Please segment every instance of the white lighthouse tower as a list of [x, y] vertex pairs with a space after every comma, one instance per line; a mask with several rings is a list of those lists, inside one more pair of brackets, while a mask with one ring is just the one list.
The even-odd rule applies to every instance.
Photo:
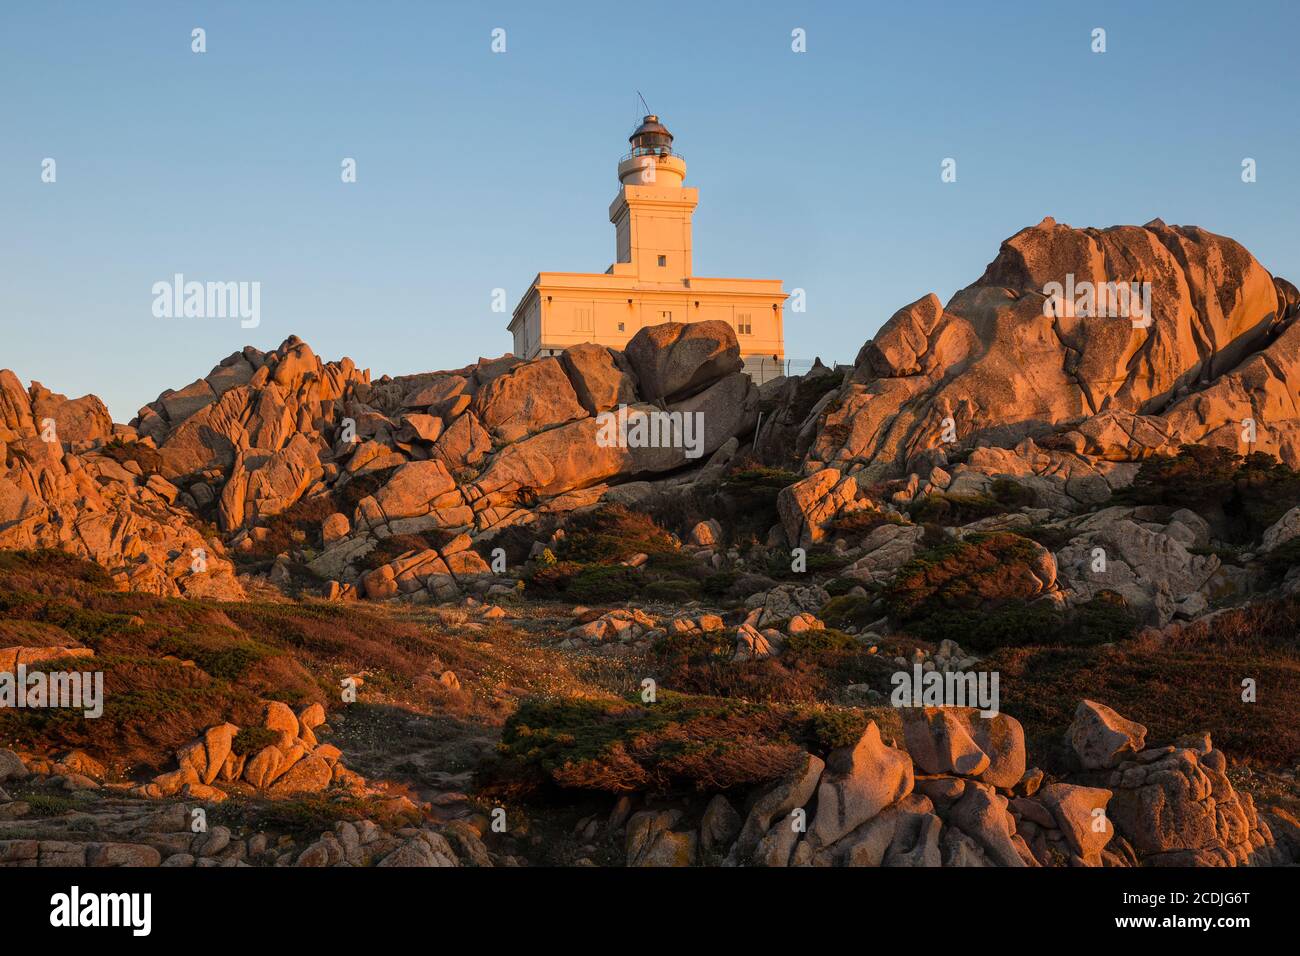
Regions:
[[692, 216], [698, 201], [698, 190], [682, 186], [687, 171], [684, 159], [672, 150], [673, 136], [654, 114], [646, 116], [629, 138], [632, 150], [619, 161], [618, 172], [621, 188], [609, 209], [609, 217], [616, 229], [616, 253], [613, 274], [635, 276], [642, 281], [680, 284], [692, 274]]
[[784, 356], [782, 307], [786, 297], [779, 280], [696, 277], [693, 273], [692, 218], [698, 202], [698, 189], [684, 185], [687, 163], [673, 148], [674, 137], [657, 115], [647, 114], [629, 138], [630, 150], [617, 164], [619, 191], [607, 210], [616, 235], [614, 263], [603, 273], [539, 273], [528, 286], [515, 309], [509, 326], [516, 356], [554, 355], [573, 345], [590, 342], [621, 349], [640, 328], [667, 322], [725, 321], [735, 329], [747, 370], [760, 382], [779, 374]]

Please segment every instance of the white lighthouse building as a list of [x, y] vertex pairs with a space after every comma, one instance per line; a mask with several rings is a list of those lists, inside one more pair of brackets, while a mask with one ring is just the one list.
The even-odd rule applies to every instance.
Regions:
[[524, 358], [557, 353], [586, 341], [621, 349], [641, 327], [669, 322], [725, 321], [735, 329], [747, 370], [759, 383], [780, 374], [784, 359], [782, 309], [786, 297], [780, 280], [700, 277], [693, 274], [691, 217], [698, 202], [698, 188], [684, 186], [687, 164], [672, 148], [673, 136], [655, 115], [647, 115], [630, 137], [631, 150], [618, 164], [619, 191], [609, 208], [609, 218], [615, 229], [615, 262], [603, 273], [538, 273], [514, 310], [509, 327], [514, 339], [514, 354]]

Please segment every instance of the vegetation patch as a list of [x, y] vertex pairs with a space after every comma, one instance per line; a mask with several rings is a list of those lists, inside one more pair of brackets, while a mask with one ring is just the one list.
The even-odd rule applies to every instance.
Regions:
[[833, 597], [821, 608], [819, 615], [828, 626], [841, 629], [851, 626], [862, 627], [876, 620], [882, 615], [872, 607], [874, 599], [868, 596], [845, 594]]
[[157, 449], [138, 441], [128, 441], [116, 436], [101, 447], [99, 453], [119, 463], [130, 461], [136, 462], [144, 476], [161, 473], [162, 465], [162, 457]]
[[[1069, 725], [1081, 698], [1098, 699], [1148, 728], [1148, 745], [1161, 745], [1193, 730], [1208, 729], [1216, 745], [1233, 756], [1265, 766], [1293, 766], [1300, 749], [1300, 724], [1294, 719], [1300, 705], [1300, 598], [1293, 596], [1232, 609], [1172, 633], [1145, 635], [1106, 647], [1009, 647], [993, 653], [980, 665], [1001, 672], [1001, 708], [1021, 721], [1032, 738], [1030, 751], [1047, 755]], [[1245, 705], [1241, 699], [1243, 674], [1257, 679], [1258, 700]]]
[[788, 637], [781, 655], [751, 661], [734, 661], [735, 635], [729, 630], [689, 635], [665, 635], [651, 648], [652, 674], [659, 686], [696, 694], [770, 702], [809, 703], [834, 699], [847, 684], [870, 682], [893, 668], [856, 638], [831, 627]]
[[326, 518], [340, 510], [335, 497], [329, 494], [322, 494], [309, 498], [302, 498], [285, 510], [266, 519], [262, 525], [262, 533], [253, 539], [253, 549], [248, 552], [236, 552], [237, 557], [263, 558], [302, 548], [320, 549], [324, 546], [320, 531]]
[[892, 616], [903, 622], [913, 621], [940, 611], [986, 609], [1011, 601], [1021, 601], [1038, 596], [1042, 584], [1032, 571], [1039, 558], [1038, 546], [1017, 534], [1004, 533], [973, 535], [962, 541], [953, 541], [920, 553], [900, 569], [893, 581], [885, 588], [883, 597]]
[[679, 547], [678, 542], [648, 515], [631, 510], [621, 505], [613, 505], [586, 513], [573, 515], [566, 525], [564, 536], [556, 548], [556, 557], [562, 561], [608, 564], [627, 561], [640, 552], [649, 555], [676, 552]]
[[914, 523], [932, 523], [947, 527], [964, 525], [984, 518], [1005, 513], [1009, 509], [987, 494], [951, 494], [931, 493], [914, 502], [908, 509], [909, 516]]
[[662, 693], [652, 706], [615, 699], [526, 700], [506, 723], [499, 747], [500, 756], [521, 776], [531, 771], [561, 787], [625, 793], [647, 790], [663, 791], [688, 786], [707, 793], [765, 782], [789, 772], [802, 757], [801, 747], [792, 742], [787, 721], [772, 709], [740, 701]]
[[276, 743], [279, 738], [278, 732], [262, 726], [250, 726], [241, 728], [232, 740], [231, 749], [237, 756], [251, 756]]
[[1155, 456], [1144, 460], [1131, 486], [1117, 493], [1117, 499], [1128, 503], [1190, 509], [1205, 518], [1212, 526], [1216, 537], [1238, 543], [1255, 541], [1262, 532], [1300, 502], [1300, 474], [1267, 453], [1255, 452], [1243, 457], [1228, 449], [1190, 444], [1181, 446], [1176, 455]]
[[882, 511], [868, 508], [838, 516], [828, 523], [826, 528], [831, 537], [859, 538], [864, 537], [885, 524], [906, 525], [910, 522], [897, 512]]
[[823, 396], [839, 387], [843, 382], [843, 375], [827, 373], [821, 375], [804, 377], [799, 382], [789, 406], [789, 420], [798, 423], [803, 422]]

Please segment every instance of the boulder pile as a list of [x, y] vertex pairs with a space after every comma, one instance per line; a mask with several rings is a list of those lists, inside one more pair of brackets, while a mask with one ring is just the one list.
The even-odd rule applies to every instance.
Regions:
[[750, 793], [741, 811], [719, 793], [693, 818], [680, 808], [648, 808], [627, 817], [625, 841], [629, 866], [682, 866], [719, 859], [727, 866], [1000, 866], [1277, 865], [1290, 861], [1290, 849], [1278, 843], [1248, 794], [1237, 791], [1225, 775], [1226, 761], [1205, 736], [1160, 747], [1145, 747], [1146, 730], [1097, 702], [1082, 700], [1064, 742], [1080, 769], [1065, 779], [1050, 779], [1027, 763], [1024, 733], [1018, 721], [1003, 713], [987, 719], [965, 708], [920, 708], [903, 710], [903, 739], [889, 744], [873, 721], [854, 744], [833, 749], [824, 760], [810, 753], [789, 774]]
[[[51, 817], [34, 812], [31, 798], [11, 799], [0, 786], [0, 867], [284, 867], [371, 866], [436, 867], [516, 865], [514, 857], [494, 857], [483, 844], [481, 821], [459, 819], [436, 825], [379, 824], [369, 819], [341, 819], [315, 837], [208, 822], [216, 801], [199, 793], [179, 794], [177, 800], [141, 801], [132, 794], [118, 793], [87, 774], [102, 776], [103, 768], [76, 751], [54, 764], [34, 759], [29, 764], [12, 751], [0, 749], [0, 785], [38, 782], [41, 791], [83, 794], [78, 813]], [[416, 806], [397, 796], [386, 809], [415, 818]]]
[[[596, 503], [612, 486], [682, 471], [700, 471], [731, 455], [757, 422], [758, 390], [742, 371], [735, 332], [717, 321], [643, 328], [622, 352], [588, 344], [530, 362], [507, 356], [458, 369], [374, 381], [348, 359], [324, 363], [296, 336], [267, 354], [249, 347], [222, 360], [205, 378], [158, 396], [128, 425], [113, 425], [97, 397], [66, 400], [35, 383], [25, 392], [11, 371], [0, 376], [0, 548], [61, 547], [98, 561], [127, 587], [168, 595], [226, 598], [242, 597], [226, 551], [256, 552], [271, 540], [277, 517], [310, 512], [321, 540], [292, 552], [326, 583], [324, 596], [382, 599], [419, 593], [440, 601], [492, 586], [484, 543], [509, 526]], [[647, 440], [611, 440], [605, 412], [626, 416], [629, 433], [648, 415], [699, 424], [694, 431]], [[388, 554], [382, 563], [366, 557], [385, 539], [423, 534], [442, 543]], [[271, 572], [273, 584], [288, 579], [284, 570]], [[283, 551], [276, 564], [286, 569], [291, 552]]]

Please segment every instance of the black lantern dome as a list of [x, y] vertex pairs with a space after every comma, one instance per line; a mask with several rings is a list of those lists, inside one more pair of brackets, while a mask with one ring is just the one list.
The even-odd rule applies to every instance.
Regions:
[[646, 155], [650, 154], [665, 155], [672, 153], [673, 136], [655, 114], [647, 114], [641, 124], [629, 138], [632, 148], [632, 155]]

